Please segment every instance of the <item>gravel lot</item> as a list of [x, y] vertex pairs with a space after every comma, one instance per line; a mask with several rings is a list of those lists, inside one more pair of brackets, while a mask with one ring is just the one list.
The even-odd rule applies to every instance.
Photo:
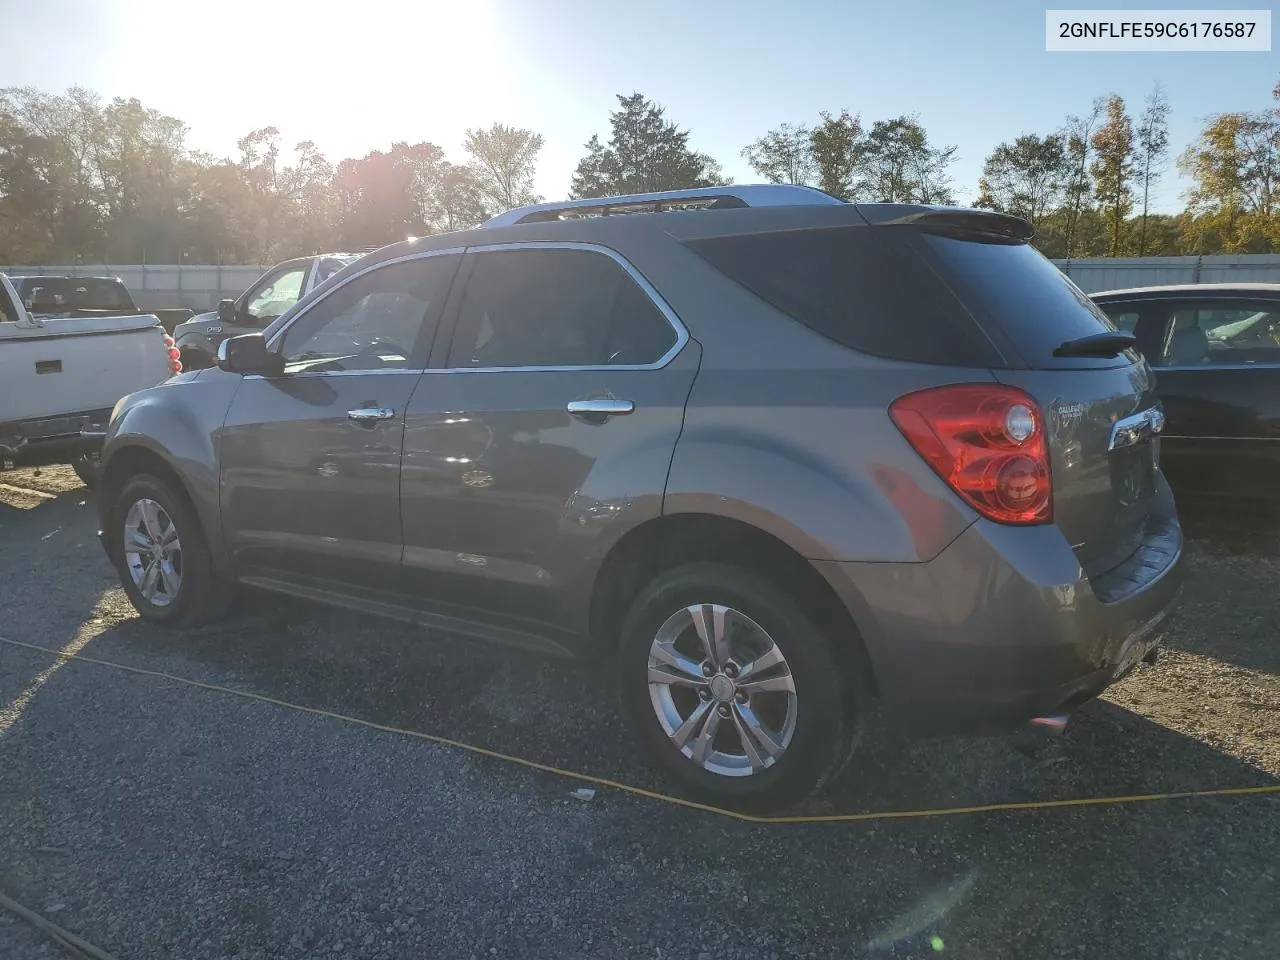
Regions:
[[[123, 960], [225, 958], [743, 957], [1178, 958], [1271, 956], [1280, 931], [1280, 797], [1223, 798], [831, 825], [751, 825], [602, 788], [589, 803], [570, 796], [579, 783], [459, 750], [220, 693], [0, 644], [0, 890]], [[605, 684], [588, 670], [273, 599], [259, 599], [227, 624], [178, 633], [145, 627], [135, 618], [95, 540], [92, 503], [69, 469], [0, 473], [0, 636], [443, 736], [645, 787], [662, 786], [639, 761]], [[1193, 571], [1167, 654], [1082, 711], [1064, 738], [1026, 751], [1016, 738], [904, 741], [881, 729], [866, 760], [809, 811], [846, 812], [1271, 784], [1280, 780], [1280, 651], [1274, 586], [1280, 581], [1280, 537], [1189, 519]], [[0, 911], [0, 957], [41, 959], [63, 955], [27, 925]]]

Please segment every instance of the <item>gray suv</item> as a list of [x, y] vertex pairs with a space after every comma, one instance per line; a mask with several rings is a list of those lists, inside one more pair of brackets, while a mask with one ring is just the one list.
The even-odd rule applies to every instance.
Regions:
[[102, 541], [138, 613], [155, 623], [190, 624], [219, 614], [240, 584], [555, 654], [611, 659], [627, 712], [650, 755], [699, 798], [762, 810], [806, 797], [852, 758], [871, 699], [925, 731], [978, 732], [1061, 718], [1153, 653], [1178, 585], [1183, 542], [1173, 500], [1159, 468], [1160, 412], [1149, 367], [1081, 291], [1029, 245], [1025, 221], [985, 212], [907, 205], [846, 203], [806, 188], [758, 185], [546, 205], [511, 211], [475, 230], [395, 244], [352, 263], [261, 332], [226, 340], [216, 364], [121, 400], [109, 423], [100, 500]]

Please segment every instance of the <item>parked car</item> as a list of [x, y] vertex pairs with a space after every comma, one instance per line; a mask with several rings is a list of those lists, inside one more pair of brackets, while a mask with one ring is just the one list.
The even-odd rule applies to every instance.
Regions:
[[155, 316], [134, 313], [59, 317], [32, 317], [9, 279], [0, 275], [0, 470], [69, 462], [87, 484], [96, 481], [98, 452], [112, 406], [123, 396], [152, 386], [181, 370], [172, 338], [165, 333]]
[[1167, 419], [1161, 460], [1177, 497], [1207, 505], [1280, 503], [1280, 450], [1274, 449], [1280, 436], [1280, 284], [1212, 284], [1142, 287], [1096, 293], [1093, 298], [1119, 328], [1133, 332], [1139, 347], [1154, 368]]
[[260, 332], [224, 340], [217, 364], [123, 400], [108, 427], [101, 506], [102, 542], [139, 614], [158, 624], [188, 624], [219, 615], [237, 583], [397, 618], [455, 634], [574, 656], [613, 657], [624, 704], [648, 752], [692, 793], [717, 803], [760, 808], [789, 804], [825, 783], [853, 754], [872, 695], [918, 730], [1003, 730], [1037, 719], [1052, 725], [1152, 653], [1181, 578], [1182, 531], [1157, 459], [1161, 419], [1149, 368], [1082, 292], [1029, 245], [1026, 222], [994, 213], [896, 204], [849, 204], [808, 188], [760, 185], [547, 205], [512, 211], [472, 231], [398, 243], [346, 268]]
[[39, 318], [86, 318], [104, 316], [154, 316], [170, 334], [176, 325], [192, 318], [194, 312], [188, 308], [173, 308], [145, 311], [138, 307], [125, 284], [118, 277], [86, 277], [28, 275], [11, 277], [15, 290], [30, 315]]
[[236, 298], [221, 300], [216, 311], [196, 315], [180, 325], [174, 333], [185, 369], [192, 370], [210, 366], [214, 361], [218, 345], [227, 337], [264, 328], [300, 299], [346, 265], [359, 258], [359, 254], [334, 253], [294, 259], [275, 265]]

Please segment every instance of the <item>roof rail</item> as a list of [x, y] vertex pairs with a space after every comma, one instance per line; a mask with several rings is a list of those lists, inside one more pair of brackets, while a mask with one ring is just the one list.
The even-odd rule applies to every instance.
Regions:
[[482, 224], [485, 228], [597, 216], [660, 212], [684, 209], [711, 209], [841, 203], [846, 202], [812, 187], [784, 184], [755, 184], [750, 185], [698, 188], [537, 204], [514, 209], [494, 217]]

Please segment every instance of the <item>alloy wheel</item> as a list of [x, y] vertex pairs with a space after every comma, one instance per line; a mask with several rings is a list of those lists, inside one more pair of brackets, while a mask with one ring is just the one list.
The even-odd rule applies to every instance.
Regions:
[[650, 647], [648, 662], [649, 695], [656, 717], [670, 740], [683, 755], [708, 773], [726, 776], [749, 776], [761, 773], [776, 764], [790, 745], [795, 730], [798, 702], [793, 677], [784, 655], [767, 631], [741, 611], [721, 604], [692, 604], [671, 615], [658, 630]]
[[182, 549], [177, 529], [165, 508], [155, 500], [143, 498], [133, 502], [126, 516], [123, 533], [123, 545], [125, 562], [135, 587], [147, 602], [158, 607], [167, 607], [176, 600], [182, 582]]

